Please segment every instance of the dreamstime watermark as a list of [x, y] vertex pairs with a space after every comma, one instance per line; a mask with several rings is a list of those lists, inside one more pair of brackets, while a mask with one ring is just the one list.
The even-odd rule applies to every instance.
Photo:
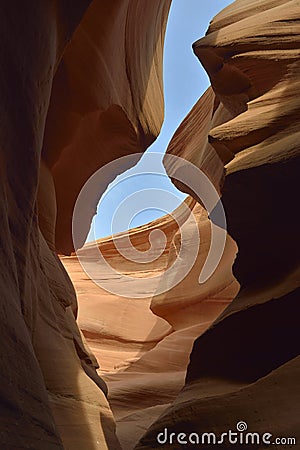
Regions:
[[213, 432], [205, 432], [200, 434], [196, 432], [186, 433], [181, 432], [177, 433], [173, 432], [169, 432], [166, 427], [163, 432], [157, 434], [157, 442], [161, 445], [169, 444], [190, 445], [206, 446], [211, 445], [242, 445], [296, 445], [296, 437], [273, 437], [272, 433], [269, 432], [261, 433], [247, 431], [248, 427], [247, 423], [244, 421], [239, 421], [236, 425], [236, 429], [231, 431], [231, 429], [218, 435]]
[[[134, 166], [143, 154], [135, 154], [122, 157], [107, 164], [90, 177], [80, 192], [75, 205], [72, 224], [73, 241], [78, 259], [90, 279], [110, 293], [120, 296], [132, 298], [144, 298], [164, 293], [170, 290], [184, 279], [193, 267], [197, 258], [201, 241], [197, 221], [193, 213], [184, 201], [180, 208], [180, 214], [170, 213], [166, 207], [171, 201], [175, 194], [170, 192], [167, 188], [153, 188], [141, 189], [127, 196], [118, 206], [113, 215], [111, 226], [113, 243], [120, 256], [130, 263], [141, 265], [156, 261], [163, 253], [166, 247], [167, 239], [162, 229], [153, 229], [149, 234], [149, 249], [145, 251], [138, 250], [132, 243], [129, 231], [122, 233], [122, 239], [113, 233], [116, 226], [128, 229], [134, 217], [142, 211], [149, 209], [155, 209], [170, 214], [177, 223], [179, 236], [180, 247], [172, 264], [164, 272], [149, 278], [136, 277], [125, 270], [121, 271], [112, 266], [101, 252], [101, 246], [88, 244], [82, 246], [83, 237], [82, 224], [86, 222], [87, 215], [92, 216], [88, 200], [95, 197], [95, 192], [100, 191], [119, 173], [126, 168]], [[199, 283], [203, 283], [210, 278], [218, 266], [224, 251], [227, 233], [225, 213], [218, 193], [208, 177], [197, 167], [191, 163], [179, 157], [167, 154], [164, 158], [164, 163], [168, 170], [168, 175], [174, 180], [187, 187], [203, 204], [209, 215], [213, 216], [213, 221], [210, 221], [211, 233], [210, 246], [206, 260], [199, 274]], [[148, 175], [164, 177], [168, 178], [161, 163], [161, 155], [157, 153], [147, 153], [147, 165], [128, 175], [125, 172], [118, 182], [113, 184], [113, 188], [123, 186], [129, 178]], [[106, 195], [112, 187], [110, 185]]]

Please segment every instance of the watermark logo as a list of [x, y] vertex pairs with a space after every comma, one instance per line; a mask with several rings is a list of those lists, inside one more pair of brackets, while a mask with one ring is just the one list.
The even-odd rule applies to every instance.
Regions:
[[242, 432], [246, 431], [248, 427], [246, 422], [242, 421], [241, 421], [237, 423], [236, 427], [238, 431]]
[[171, 432], [166, 428], [156, 436], [158, 444], [163, 445], [167, 444], [186, 445], [188, 444], [200, 446], [205, 446], [205, 448], [210, 445], [227, 445], [237, 445], [239, 449], [241, 445], [251, 445], [249, 446], [258, 445], [292, 445], [290, 446], [296, 445], [296, 437], [274, 437], [271, 432], [260, 433], [248, 431], [248, 424], [244, 421], [239, 421], [236, 425], [236, 430], [229, 430], [218, 435], [213, 432], [205, 432], [200, 434], [195, 432], [188, 433], [178, 432], [180, 433]]
[[[130, 263], [141, 265], [154, 262], [161, 256], [166, 248], [167, 238], [162, 229], [154, 229], [149, 234], [149, 250], [141, 251], [133, 246], [130, 237], [130, 231], [122, 233], [122, 239], [114, 233], [115, 225], [122, 225], [124, 229], [128, 229], [133, 218], [142, 211], [153, 208], [158, 209], [171, 215], [178, 227], [180, 247], [172, 264], [163, 272], [146, 279], [142, 277], [137, 277], [125, 270], [121, 271], [112, 266], [101, 250], [101, 246], [88, 244], [82, 246], [82, 224], [87, 214], [91, 214], [89, 207], [89, 198], [94, 197], [97, 190], [101, 191], [106, 184], [114, 178], [115, 174], [135, 165], [143, 154], [135, 154], [122, 157], [107, 164], [96, 172], [86, 183], [79, 194], [74, 210], [72, 225], [73, 240], [78, 259], [90, 279], [107, 291], [116, 295], [131, 298], [144, 298], [164, 293], [180, 283], [187, 275], [193, 267], [197, 258], [201, 241], [197, 220], [191, 210], [184, 201], [181, 206], [180, 214], [170, 213], [165, 209], [175, 195], [165, 188], [156, 189], [150, 188], [138, 190], [130, 194], [119, 204], [114, 213], [111, 226], [113, 244], [120, 256]], [[167, 154], [164, 158], [164, 163], [171, 178], [187, 188], [203, 205], [207, 211], [214, 219], [210, 221], [211, 231], [211, 237], [210, 246], [206, 260], [199, 274], [199, 283], [203, 283], [211, 277], [220, 262], [225, 246], [227, 233], [225, 213], [218, 193], [208, 177], [195, 165], [179, 157]], [[130, 177], [136, 177], [150, 175], [168, 178], [161, 163], [161, 154], [155, 153], [147, 153], [147, 165], [142, 165], [140, 170], [136, 170], [133, 174], [122, 176], [118, 182], [119, 188]]]

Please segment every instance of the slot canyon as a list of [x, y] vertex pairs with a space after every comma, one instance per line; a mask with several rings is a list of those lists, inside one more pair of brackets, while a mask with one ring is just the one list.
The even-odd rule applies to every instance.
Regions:
[[[107, 450], [211, 448], [188, 439], [192, 434], [213, 433], [218, 436], [244, 422], [249, 431], [286, 439], [271, 448], [300, 448], [300, 317], [299, 204], [300, 100], [297, 93], [300, 88], [300, 2], [296, 0], [237, 0], [218, 13], [193, 45], [193, 52], [207, 73], [211, 84], [178, 127], [165, 152], [164, 167], [173, 184], [188, 196], [174, 212], [139, 227], [85, 244], [100, 198], [114, 178], [131, 168], [159, 135], [164, 119], [163, 66], [164, 40], [171, 0], [53, 0], [1, 2], [0, 179], [0, 281], [1, 291], [0, 450]], [[198, 281], [212, 246], [214, 228], [220, 229], [216, 208], [209, 212], [195, 191], [176, 178], [176, 165], [169, 155], [202, 171], [220, 197], [226, 216], [224, 249], [214, 272], [204, 283]], [[153, 293], [152, 277], [162, 277], [178, 259], [180, 272], [186, 261], [178, 254], [181, 241], [180, 227], [185, 227], [185, 242], [188, 254], [195, 248], [195, 236], [187, 221], [192, 214], [201, 238], [193, 266], [179, 283]], [[104, 271], [102, 283], [95, 283], [82, 266], [76, 251], [84, 245], [85, 259], [96, 266], [93, 249], [97, 248], [117, 273], [129, 275], [128, 281]], [[99, 169], [112, 166], [85, 198], [78, 245], [73, 245], [73, 212], [81, 190]], [[141, 255], [149, 249], [150, 234], [158, 240], [163, 232], [166, 242], [157, 259], [144, 263], [127, 260], [117, 249], [130, 245]], [[125, 296], [105, 289], [105, 283], [116, 284], [118, 292], [133, 292]], [[262, 439], [247, 446], [252, 449], [264, 449], [268, 446]], [[174, 436], [160, 444], [157, 437], [166, 431]], [[235, 446], [227, 440], [216, 446], [224, 450]], [[143, 280], [143, 295], [138, 299], [139, 284], [135, 280]]]

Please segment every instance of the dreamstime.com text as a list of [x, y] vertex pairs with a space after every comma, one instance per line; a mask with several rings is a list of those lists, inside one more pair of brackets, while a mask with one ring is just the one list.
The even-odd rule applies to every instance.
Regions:
[[157, 441], [159, 445], [170, 444], [174, 444], [185, 445], [189, 444], [201, 446], [229, 444], [232, 445], [277, 445], [296, 445], [296, 437], [274, 437], [270, 432], [260, 433], [247, 431], [248, 427], [247, 422], [241, 421], [236, 424], [236, 430], [229, 430], [218, 435], [212, 432], [205, 432], [200, 434], [195, 432], [188, 433], [178, 432], [180, 433], [171, 432], [166, 428], [157, 435]]

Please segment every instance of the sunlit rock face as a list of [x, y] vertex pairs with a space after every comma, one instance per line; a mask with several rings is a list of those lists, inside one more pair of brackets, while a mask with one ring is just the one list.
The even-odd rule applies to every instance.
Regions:
[[[163, 119], [163, 109], [162, 63], [164, 39], [164, 32], [171, 0], [144, 2], [137, 0], [118, 0], [110, 2], [99, 0], [94, 0], [91, 4], [87, 12], [74, 33], [71, 43], [67, 48], [59, 65], [54, 79], [46, 125], [43, 149], [43, 158], [51, 170], [54, 180], [57, 202], [57, 214], [55, 240], [57, 250], [68, 255], [73, 249], [71, 225], [73, 209], [79, 192], [85, 183], [95, 171], [109, 162], [128, 154], [142, 152], [152, 143], [159, 133]], [[107, 177], [88, 200], [86, 215], [82, 220], [82, 245], [85, 240], [100, 197], [117, 174], [106, 172]], [[119, 173], [129, 169], [122, 164], [119, 168]], [[68, 173], [71, 165], [72, 172]]]
[[[78, 192], [87, 178], [106, 162], [121, 155], [143, 150], [152, 142], [159, 132], [163, 117], [162, 80], [162, 54], [164, 33], [170, 1], [154, 0], [150, 4], [134, 0], [108, 2], [100, 0], [81, 0], [74, 2], [46, 0], [42, 2], [2, 2], [0, 18], [2, 34], [0, 55], [1, 61], [1, 81], [0, 220], [1, 334], [0, 447], [4, 449], [92, 449], [119, 448], [113, 416], [105, 395], [106, 387], [96, 372], [97, 362], [85, 345], [75, 320], [77, 302], [73, 285], [55, 252], [71, 252], [71, 214]], [[100, 192], [91, 199], [82, 233], [84, 239]], [[118, 174], [112, 172], [103, 183], [103, 189]]]
[[[170, 215], [165, 216], [141, 227], [129, 231], [129, 241], [125, 240], [127, 233], [121, 233], [114, 238], [110, 237], [86, 245], [85, 256], [97, 267], [99, 260], [92, 249], [96, 246], [110, 265], [116, 270], [117, 274], [106, 273], [104, 267], [94, 281], [82, 268], [77, 256], [62, 257], [62, 261], [74, 284], [78, 297], [78, 322], [87, 343], [101, 365], [98, 372], [108, 385], [108, 397], [117, 425], [117, 435], [123, 449], [133, 449], [147, 429], [174, 400], [183, 387], [190, 353], [195, 338], [202, 334], [229, 304], [237, 293], [240, 286], [232, 274], [232, 266], [237, 250], [236, 245], [228, 235], [222, 258], [215, 272], [208, 282], [199, 285], [198, 278], [209, 250], [211, 238], [210, 222], [204, 209], [190, 197], [185, 202], [188, 207], [188, 212], [182, 205]], [[194, 214], [201, 238], [201, 242], [195, 263], [188, 274], [179, 284], [159, 295], [152, 295], [159, 286], [159, 281], [155, 277], [162, 276], [176, 258], [178, 223], [184, 223], [190, 213]], [[129, 243], [142, 255], [149, 245], [150, 233], [160, 229], [166, 236], [166, 244], [160, 257], [150, 263], [130, 262], [117, 252], [116, 243], [126, 253]], [[134, 298], [137, 292], [137, 282], [141, 277], [144, 281], [144, 298]], [[195, 245], [192, 227], [188, 232], [189, 238], [187, 244], [190, 248]], [[115, 295], [106, 289], [118, 283], [119, 295]], [[123, 273], [132, 278], [127, 281], [120, 278]], [[158, 245], [154, 238], [153, 246]]]
[[[120, 156], [145, 150], [159, 133], [163, 117], [162, 66], [163, 40], [170, 0], [118, 0], [111, 2], [100, 0], [71, 2], [46, 0], [41, 4], [9, 2], [1, 5], [2, 46], [0, 50], [1, 64], [0, 237], [1, 317], [0, 447], [4, 449], [112, 449], [157, 448], [157, 434], [167, 428], [169, 433], [214, 432], [219, 435], [244, 420], [251, 431], [299, 438], [299, 309], [298, 294], [299, 216], [296, 210], [298, 170], [299, 130], [299, 5], [297, 1], [236, 1], [212, 21], [206, 36], [195, 44], [193, 49], [209, 75], [212, 86], [197, 103], [172, 138], [168, 152], [192, 162], [206, 174], [220, 193], [226, 210], [228, 230], [224, 252], [217, 270], [207, 282], [199, 286], [198, 278], [211, 242], [211, 224], [202, 206], [190, 197], [186, 202], [193, 213], [202, 239], [194, 266], [185, 279], [160, 295], [153, 295], [152, 275], [164, 272], [176, 258], [179, 238], [177, 225], [170, 215], [129, 233], [134, 246], [144, 252], [151, 230], [160, 229], [166, 234], [166, 247], [157, 261], [148, 265], [130, 264], [118, 256], [111, 238], [96, 243], [118, 270], [149, 280], [147, 296], [140, 300], [113, 295], [94, 284], [82, 270], [75, 255], [58, 258], [57, 253], [68, 255], [73, 251], [71, 223], [73, 207], [84, 183], [97, 169]], [[114, 177], [128, 168], [121, 165], [109, 174], [86, 201], [86, 214], [82, 224], [81, 241], [85, 240], [99, 198]], [[164, 448], [178, 448], [178, 443], [165, 442]], [[174, 169], [165, 165], [175, 184]], [[177, 186], [193, 195], [183, 183]], [[187, 246], [194, 245], [192, 233]], [[74, 282], [76, 293], [65, 268]]]
[[[168, 432], [163, 448], [178, 448], [177, 433], [185, 433], [184, 441], [193, 431], [199, 434], [212, 431], [219, 438], [223, 432], [237, 431], [236, 425], [240, 420], [247, 423], [249, 432], [268, 433], [277, 436], [295, 437], [299, 441], [299, 375], [300, 371], [299, 348], [299, 213], [297, 206], [299, 159], [299, 128], [300, 106], [298, 93], [299, 85], [299, 1], [249, 1], [238, 0], [221, 12], [212, 22], [205, 37], [194, 43], [194, 51], [209, 75], [213, 87], [198, 102], [175, 134], [168, 151], [186, 158], [202, 168], [221, 193], [227, 216], [228, 233], [237, 242], [238, 252], [233, 271], [241, 286], [239, 294], [209, 329], [195, 341], [191, 355], [184, 387], [173, 403], [150, 428], [136, 448], [153, 448], [157, 443], [157, 435], [167, 428]], [[251, 444], [251, 448], [263, 448], [263, 444], [256, 441]], [[227, 439], [221, 445], [223, 449], [233, 446]], [[188, 440], [185, 448], [195, 448], [194, 444]]]

